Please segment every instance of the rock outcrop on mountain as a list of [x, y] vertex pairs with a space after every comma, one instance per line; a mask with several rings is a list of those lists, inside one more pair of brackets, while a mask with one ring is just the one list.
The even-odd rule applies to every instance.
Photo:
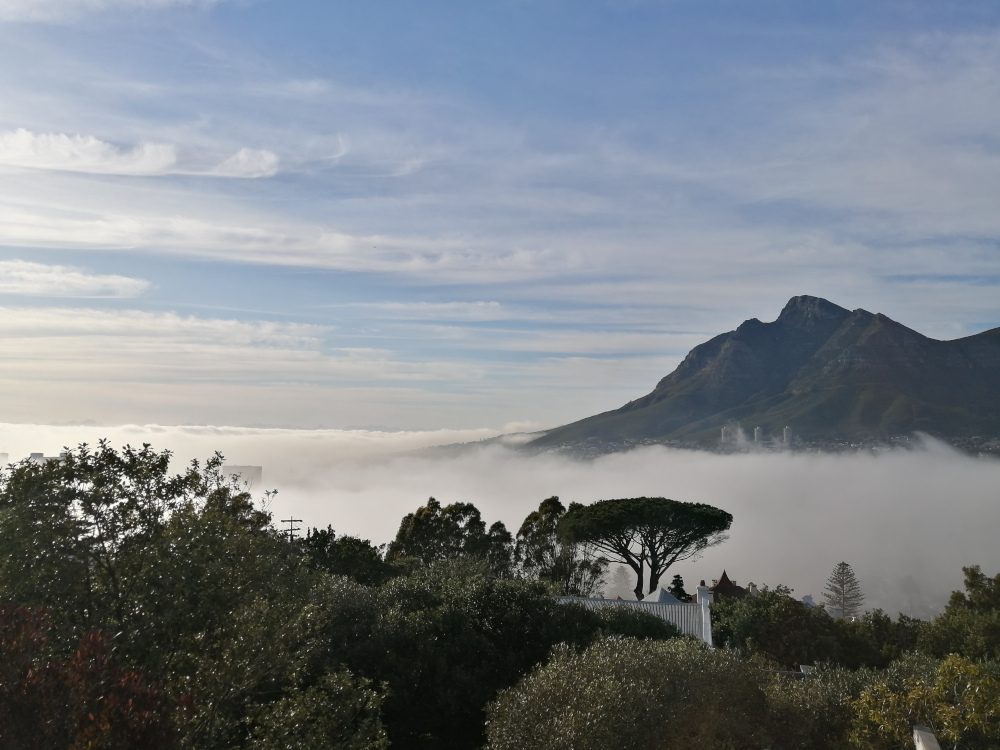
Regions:
[[859, 309], [852, 312], [818, 297], [792, 297], [775, 322], [766, 323], [753, 319], [694, 348], [674, 371], [662, 379], [651, 393], [619, 408], [550, 431], [530, 444], [539, 447], [592, 440], [717, 440], [721, 427], [738, 423], [749, 435], [759, 426], [763, 435], [780, 436], [785, 426], [807, 439], [865, 439], [904, 435], [919, 431], [942, 437], [1000, 434], [1000, 327], [951, 342], [931, 339], [884, 316]]

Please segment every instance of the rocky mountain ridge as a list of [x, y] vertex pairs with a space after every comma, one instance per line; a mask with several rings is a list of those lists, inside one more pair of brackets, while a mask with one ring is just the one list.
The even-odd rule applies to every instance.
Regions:
[[722, 427], [739, 425], [752, 435], [755, 427], [771, 438], [782, 436], [785, 427], [804, 440], [871, 440], [922, 432], [945, 438], [1000, 434], [1000, 327], [954, 341], [933, 340], [884, 316], [861, 309], [850, 311], [821, 298], [800, 295], [791, 299], [773, 323], [753, 319], [694, 348], [674, 371], [662, 379], [651, 393], [618, 409], [551, 430], [530, 444], [538, 448], [585, 441], [718, 441]]

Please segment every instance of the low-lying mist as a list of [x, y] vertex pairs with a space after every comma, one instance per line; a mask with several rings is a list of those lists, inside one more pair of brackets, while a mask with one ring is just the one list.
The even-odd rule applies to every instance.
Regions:
[[510, 447], [491, 443], [459, 453], [412, 452], [431, 445], [476, 440], [496, 434], [488, 430], [381, 433], [361, 431], [139, 426], [106, 427], [22, 425], [0, 424], [0, 449], [16, 461], [34, 451], [54, 455], [64, 446], [106, 437], [116, 446], [145, 443], [174, 452], [178, 468], [192, 458], [204, 458], [218, 449], [231, 464], [263, 465], [263, 489], [279, 489], [272, 506], [276, 521], [294, 515], [305, 526], [333, 526], [339, 533], [357, 534], [380, 544], [393, 538], [401, 517], [433, 496], [445, 504], [458, 501], [474, 502], [488, 523], [500, 519], [514, 532], [524, 517], [549, 495], [586, 504], [604, 498], [650, 495], [717, 505], [735, 516], [729, 540], [700, 558], [673, 566], [662, 583], [680, 572], [690, 590], [699, 580], [717, 578], [724, 568], [738, 584], [790, 585], [799, 597], [811, 593], [818, 601], [833, 565], [844, 559], [854, 567], [866, 594], [866, 605], [928, 618], [943, 607], [951, 590], [962, 588], [962, 565], [980, 564], [991, 576], [1000, 570], [1000, 462], [966, 457], [929, 438], [916, 448], [871, 455], [755, 454], [721, 455], [649, 447], [584, 462], [553, 455], [527, 456]]

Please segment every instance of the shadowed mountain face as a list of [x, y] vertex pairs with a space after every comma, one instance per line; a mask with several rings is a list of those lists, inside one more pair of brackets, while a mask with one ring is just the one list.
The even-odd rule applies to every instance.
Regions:
[[555, 429], [531, 443], [537, 447], [592, 439], [678, 439], [698, 441], [718, 438], [720, 427], [738, 422], [750, 433], [760, 426], [766, 435], [779, 436], [786, 425], [805, 438], [853, 439], [901, 435], [921, 431], [943, 437], [1000, 434], [1000, 328], [952, 341], [932, 340], [882, 315], [861, 310], [849, 311], [820, 298], [804, 296], [791, 298], [775, 322], [763, 323], [755, 318], [694, 348], [676, 370], [661, 380], [651, 393], [618, 409]]

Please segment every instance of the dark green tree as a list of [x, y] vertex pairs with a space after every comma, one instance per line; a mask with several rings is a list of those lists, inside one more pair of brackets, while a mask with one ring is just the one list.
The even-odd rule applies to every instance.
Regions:
[[836, 565], [829, 578], [823, 596], [825, 603], [846, 618], [854, 617], [860, 614], [861, 607], [865, 599], [860, 583], [850, 565], [844, 561]]
[[854, 669], [861, 667], [883, 668], [915, 647], [920, 622], [902, 615], [895, 621], [879, 609], [869, 612], [853, 621], [832, 618], [820, 607], [809, 607], [791, 596], [791, 590], [780, 585], [772, 589], [764, 587], [755, 595], [737, 599], [723, 599], [712, 604], [713, 636], [716, 646], [737, 650], [747, 656], [762, 656], [784, 669], [795, 669], [804, 664], [811, 665], [827, 662]]
[[724, 541], [732, 522], [731, 514], [709, 505], [676, 501], [664, 498], [639, 498], [603, 500], [586, 507], [574, 502], [559, 523], [559, 534], [566, 543], [591, 544], [612, 561], [628, 565], [637, 576], [634, 592], [640, 601], [644, 596], [644, 569], [648, 567], [648, 594], [655, 590], [663, 573], [674, 563], [697, 556], [703, 551]]
[[179, 474], [169, 473], [170, 453], [127, 447], [117, 452], [103, 441], [95, 451], [83, 446], [54, 462], [16, 464], [0, 477], [0, 599], [27, 606], [47, 608], [52, 622], [46, 647], [54, 658], [70, 659], [81, 639], [96, 632], [113, 641], [108, 655], [116, 667], [141, 670], [173, 700], [187, 695], [198, 710], [178, 726], [183, 744], [207, 748], [237, 748], [248, 737], [257, 705], [276, 699], [289, 673], [288, 627], [305, 601], [314, 573], [270, 524], [270, 515], [257, 509], [250, 496], [221, 474], [222, 457], [218, 455]]
[[839, 635], [836, 622], [819, 607], [809, 607], [790, 596], [791, 590], [782, 585], [772, 589], [763, 588], [758, 594], [740, 599], [723, 599], [712, 604], [712, 622], [713, 638], [716, 646], [734, 649], [746, 655], [764, 655], [776, 665], [784, 669], [795, 669], [802, 664], [812, 665], [820, 661], [839, 661], [840, 653]]
[[384, 561], [379, 549], [372, 545], [370, 541], [351, 536], [337, 536], [331, 525], [322, 530], [315, 528], [308, 530], [306, 536], [298, 541], [299, 547], [308, 559], [311, 566], [334, 575], [346, 575], [361, 583], [369, 585], [380, 585], [398, 573], [396, 569]]
[[595, 612], [578, 605], [558, 603], [540, 582], [497, 578], [483, 560], [467, 557], [417, 568], [411, 575], [396, 577], [376, 590], [343, 578], [328, 578], [317, 583], [310, 605], [302, 610], [300, 624], [291, 630], [302, 639], [291, 644], [299, 659], [297, 691], [308, 690], [334, 665], [345, 665], [358, 680], [368, 680], [368, 689], [385, 684], [381, 706], [382, 721], [393, 747], [452, 750], [481, 748], [484, 740], [484, 708], [499, 690], [509, 687], [546, 659], [557, 642], [584, 647], [605, 633], [620, 633], [639, 638], [666, 639], [677, 636], [677, 629], [657, 617], [619, 607]]
[[54, 635], [72, 644], [85, 632], [99, 630], [121, 633], [126, 642], [138, 634], [143, 600], [148, 594], [148, 583], [157, 576], [170, 515], [197, 491], [202, 479], [196, 470], [177, 476], [168, 474], [169, 452], [157, 453], [145, 444], [140, 450], [127, 446], [120, 454], [103, 441], [94, 452], [84, 445], [56, 460], [39, 464], [25, 461], [6, 470], [0, 490], [0, 595], [23, 605], [51, 607], [55, 620]]
[[387, 559], [415, 558], [426, 565], [434, 562], [469, 557], [479, 558], [488, 562], [495, 574], [503, 577], [511, 575], [512, 567], [513, 538], [502, 522], [496, 522], [487, 529], [478, 509], [472, 503], [455, 503], [443, 506], [432, 496], [426, 505], [404, 517], [396, 536], [387, 551]]
[[687, 592], [684, 587], [684, 582], [682, 576], [676, 573], [673, 577], [670, 587], [667, 589], [669, 593], [682, 602], [687, 602], [691, 600], [692, 595]]
[[920, 644], [923, 649], [942, 657], [950, 653], [956, 653], [970, 659], [1000, 659], [1000, 574], [990, 577], [982, 572], [980, 566], [962, 567], [965, 578], [965, 592], [953, 592], [943, 614], [930, 623], [920, 634]]
[[588, 597], [599, 593], [603, 584], [607, 561], [596, 556], [591, 545], [566, 543], [561, 540], [558, 533], [558, 523], [566, 511], [558, 497], [554, 496], [542, 501], [537, 510], [528, 514], [517, 533], [514, 557], [521, 573], [526, 578], [548, 582], [554, 585], [561, 594]]

